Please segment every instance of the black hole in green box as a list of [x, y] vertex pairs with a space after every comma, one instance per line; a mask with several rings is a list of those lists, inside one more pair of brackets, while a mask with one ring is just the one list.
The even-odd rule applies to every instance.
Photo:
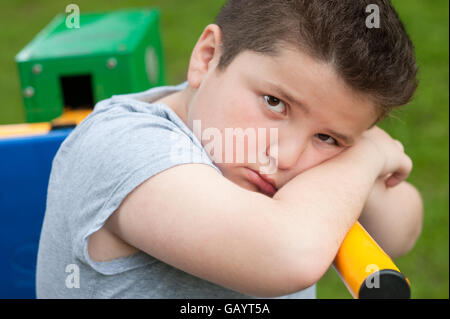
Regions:
[[76, 110], [77, 109], [91, 109], [94, 107], [94, 103], [92, 85], [92, 78], [90, 74], [83, 74], [85, 75], [61, 76], [60, 79], [61, 87], [62, 91], [64, 106], [67, 108]]

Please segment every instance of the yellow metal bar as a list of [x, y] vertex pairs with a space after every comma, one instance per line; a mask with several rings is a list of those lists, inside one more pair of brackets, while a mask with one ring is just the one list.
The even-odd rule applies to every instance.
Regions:
[[65, 109], [64, 113], [59, 117], [51, 121], [52, 125], [68, 125], [73, 124], [78, 125], [83, 119], [89, 115], [92, 111], [91, 109], [85, 109], [77, 110]]
[[66, 109], [64, 113], [59, 117], [55, 119], [50, 122], [30, 123], [13, 124], [5, 125], [0, 125], [0, 138], [14, 137], [36, 135], [42, 134], [46, 134], [54, 127], [66, 125], [78, 125], [85, 117], [89, 115], [92, 111], [91, 109], [85, 110], [72, 110]]
[[[401, 273], [399, 269], [392, 260], [375, 241], [361, 225], [358, 221], [350, 230], [346, 236], [335, 258], [333, 265], [339, 275], [354, 298], [360, 298], [361, 291], [380, 298], [384, 297], [397, 298], [409, 298], [409, 290], [410, 282]], [[374, 277], [379, 275], [379, 278]]]
[[20, 124], [0, 125], [0, 138], [23, 136], [45, 134], [49, 132], [51, 128], [51, 124], [48, 122], [44, 122], [40, 123]]

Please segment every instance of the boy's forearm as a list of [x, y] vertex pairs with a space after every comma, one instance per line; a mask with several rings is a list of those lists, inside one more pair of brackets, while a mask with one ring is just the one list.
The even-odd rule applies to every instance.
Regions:
[[316, 267], [319, 273], [325, 273], [332, 262], [338, 249], [349, 229], [358, 219], [375, 181], [383, 165], [376, 150], [369, 145], [364, 144], [357, 148], [350, 148], [336, 157], [308, 170], [297, 176], [283, 186], [273, 197], [281, 206], [281, 210], [288, 217], [289, 225], [285, 228], [293, 232], [291, 240], [299, 240], [304, 244], [309, 244], [310, 249], [308, 257], [317, 261]]
[[419, 192], [414, 186], [405, 181], [392, 188], [386, 188], [382, 179], [378, 179], [375, 183], [369, 196], [359, 220], [361, 223], [387, 254], [393, 258], [406, 254], [414, 245], [422, 229], [423, 203]]

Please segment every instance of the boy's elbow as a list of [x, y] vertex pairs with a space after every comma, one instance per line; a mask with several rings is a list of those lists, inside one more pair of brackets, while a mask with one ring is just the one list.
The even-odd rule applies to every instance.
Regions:
[[[266, 265], [270, 265], [269, 269], [257, 273], [263, 274], [269, 284], [256, 292], [257, 297], [276, 297], [295, 293], [310, 287], [319, 281], [327, 271], [331, 264], [334, 257], [332, 249], [323, 241], [316, 240], [315, 231], [304, 225], [308, 224], [296, 225], [289, 219], [279, 218], [285, 214], [281, 213], [278, 214], [269, 214], [272, 218], [268, 218], [270, 227], [266, 229], [263, 237], [260, 237], [262, 245], [267, 248], [270, 247], [265, 257]], [[266, 260], [269, 258], [270, 262]]]
[[330, 265], [326, 265], [326, 263], [319, 260], [313, 256], [305, 256], [305, 258], [311, 258], [310, 260], [303, 262], [298, 262], [293, 264], [289, 272], [285, 279], [285, 289], [291, 293], [306, 289], [317, 283], [321, 279], [328, 269]]
[[266, 283], [262, 285], [258, 284], [259, 288], [254, 291], [248, 293], [257, 297], [266, 298], [270, 298], [293, 294], [310, 287], [316, 283], [322, 277], [324, 273], [318, 271], [318, 269], [306, 264], [297, 262], [290, 265], [289, 264], [274, 266], [277, 268], [278, 274], [271, 280], [266, 277], [260, 279]]
[[[259, 297], [276, 297], [295, 293], [310, 287], [319, 281], [329, 268], [330, 264], [320, 250], [313, 248], [311, 242], [314, 241], [310, 239], [308, 244], [302, 244], [296, 245], [291, 242], [285, 243], [274, 256], [273, 271], [275, 280], [272, 281], [273, 285], [269, 291], [259, 293]], [[297, 244], [302, 242], [297, 238]]]

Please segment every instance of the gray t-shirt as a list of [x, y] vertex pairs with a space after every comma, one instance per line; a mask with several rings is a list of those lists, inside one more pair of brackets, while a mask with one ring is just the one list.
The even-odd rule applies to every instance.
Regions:
[[[119, 95], [97, 103], [92, 113], [74, 129], [62, 144], [53, 160], [48, 189], [46, 210], [38, 251], [36, 286], [38, 298], [253, 298], [202, 279], [171, 266], [143, 252], [139, 252], [131, 256], [104, 262], [93, 261], [89, 256], [87, 248], [88, 237], [101, 228], [110, 215], [115, 211], [130, 192], [150, 177], [164, 170], [183, 163], [202, 163], [211, 166], [221, 173], [208, 156], [198, 139], [173, 110], [163, 103], [150, 103], [171, 93], [181, 90], [187, 86], [186, 82], [176, 86], [157, 87], [140, 93]], [[307, 289], [281, 298], [315, 298], [315, 285]]]

